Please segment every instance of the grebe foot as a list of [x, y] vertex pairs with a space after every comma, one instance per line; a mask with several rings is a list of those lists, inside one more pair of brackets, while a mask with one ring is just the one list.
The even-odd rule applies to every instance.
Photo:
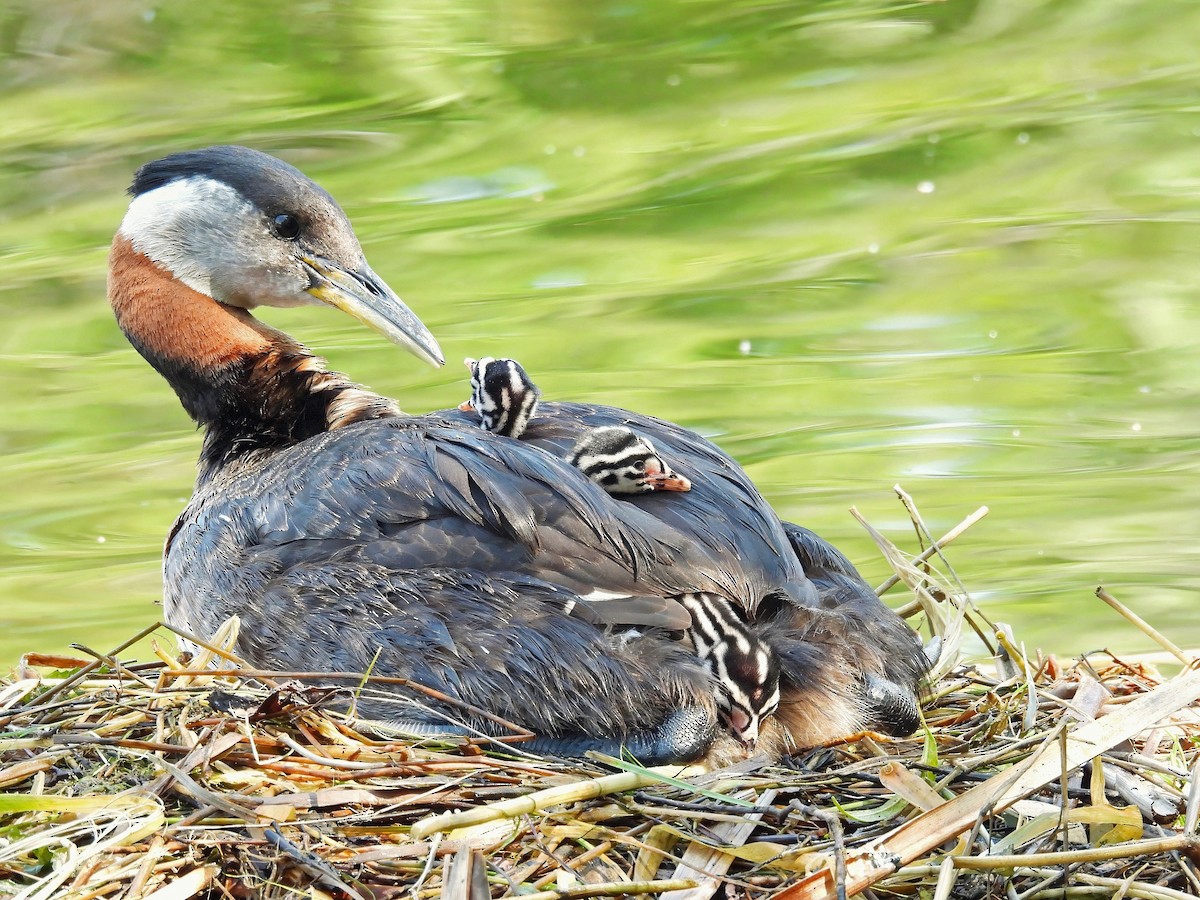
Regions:
[[908, 736], [915, 732], [922, 723], [918, 700], [912, 691], [890, 680], [869, 674], [863, 681], [864, 710], [871, 728], [895, 737]]
[[[616, 738], [583, 735], [541, 736], [512, 745], [513, 750], [541, 755], [565, 757], [582, 757], [591, 752], [612, 756], [630, 756], [647, 766], [691, 762], [703, 756], [713, 742], [716, 734], [716, 722], [711, 711], [704, 706], [689, 706], [675, 711], [655, 729]], [[478, 737], [480, 732], [460, 725], [411, 719], [398, 719], [380, 723], [388, 732], [423, 738], [448, 737]]]

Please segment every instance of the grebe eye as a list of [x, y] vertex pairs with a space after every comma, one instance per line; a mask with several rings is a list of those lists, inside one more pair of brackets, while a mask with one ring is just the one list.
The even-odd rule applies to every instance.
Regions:
[[291, 241], [295, 240], [299, 237], [300, 231], [300, 224], [297, 218], [289, 214], [281, 214], [276, 216], [272, 219], [271, 228], [274, 234], [281, 239]]

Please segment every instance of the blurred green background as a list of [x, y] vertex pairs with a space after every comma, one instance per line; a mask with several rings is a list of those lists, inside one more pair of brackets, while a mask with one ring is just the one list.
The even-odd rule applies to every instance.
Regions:
[[[435, 330], [450, 360], [490, 354], [521, 358], [549, 398], [600, 400], [671, 418], [707, 434], [740, 459], [783, 516], [811, 526], [846, 550], [874, 583], [888, 574], [871, 542], [845, 510], [852, 505], [911, 549], [911, 529], [890, 487], [902, 483], [939, 533], [984, 503], [992, 514], [956, 545], [951, 557], [973, 596], [1028, 643], [1059, 652], [1152, 646], [1091, 596], [1101, 582], [1182, 644], [1200, 645], [1200, 482], [1196, 439], [1200, 424], [1200, 5], [1191, 0], [982, 0], [735, 3], [728, 0], [375, 0], [368, 2], [9, 0], [0, 7], [0, 602], [0, 664], [80, 640], [104, 650], [158, 616], [160, 543], [189, 492], [199, 440], [168, 388], [123, 341], [104, 300], [105, 257], [134, 167], [166, 152], [227, 141], [277, 153], [315, 177], [345, 204], [375, 268]], [[435, 373], [332, 310], [306, 309], [266, 313], [341, 369], [419, 413], [465, 400], [465, 371], [455, 364]]]

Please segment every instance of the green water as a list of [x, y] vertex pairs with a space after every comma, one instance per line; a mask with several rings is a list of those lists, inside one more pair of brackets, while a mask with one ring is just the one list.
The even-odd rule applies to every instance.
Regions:
[[[1100, 582], [1184, 645], [1200, 645], [1200, 465], [1200, 55], [1200, 5], [1193, 1], [704, 2], [508, 0], [336, 3], [8, 0], [0, 18], [0, 662], [80, 641], [104, 650], [157, 617], [161, 541], [189, 492], [198, 440], [171, 392], [124, 342], [104, 302], [105, 249], [125, 209], [122, 192], [137, 164], [170, 151], [228, 141], [276, 152], [320, 180], [348, 209], [373, 265], [437, 333], [448, 357], [510, 354], [524, 361], [548, 397], [606, 401], [674, 419], [709, 435], [742, 461], [780, 513], [833, 539], [876, 581], [888, 574], [848, 506], [912, 547], [911, 530], [890, 488], [902, 483], [939, 533], [984, 503], [992, 514], [957, 544], [951, 558], [972, 595], [1028, 642], [1061, 652], [1151, 646], [1091, 596]], [[332, 365], [420, 412], [465, 400], [463, 369], [430, 370], [332, 310], [304, 309], [264, 315], [328, 356]]]

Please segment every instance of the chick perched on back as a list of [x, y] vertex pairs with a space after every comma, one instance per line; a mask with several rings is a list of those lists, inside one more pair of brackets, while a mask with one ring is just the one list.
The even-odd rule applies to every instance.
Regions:
[[609, 426], [592, 429], [579, 439], [566, 459], [578, 468], [591, 480], [611, 494], [635, 494], [661, 490], [684, 492], [692, 490], [688, 479], [673, 472], [648, 439], [640, 436], [630, 428], [619, 426]]
[[[591, 480], [610, 494], [637, 494], [661, 490], [682, 492], [691, 490], [690, 480], [674, 473], [649, 440], [625, 426], [608, 426], [590, 430], [579, 439], [567, 457], [567, 461], [578, 468]], [[478, 412], [485, 430], [519, 439], [536, 413], [540, 392], [522, 366], [514, 359], [485, 357], [477, 360], [468, 357], [464, 361], [470, 372], [471, 398], [459, 406], [461, 410]]]
[[463, 360], [470, 372], [471, 398], [460, 405], [459, 410], [479, 412], [484, 429], [506, 436], [519, 438], [536, 412], [540, 392], [519, 363], [511, 359], [486, 357], [476, 360], [469, 357]]
[[[711, 672], [721, 720], [744, 747], [754, 747], [764, 720], [775, 712], [779, 703], [779, 664], [773, 649], [757, 635], [726, 599], [711, 593], [687, 593], [674, 598], [690, 613], [691, 625], [684, 632], [694, 652]], [[580, 437], [565, 459], [609, 494], [637, 494], [658, 491], [691, 491], [689, 479], [674, 472], [649, 440], [625, 426], [607, 426], [590, 429]], [[510, 358], [465, 359], [471, 374], [472, 397], [458, 408], [479, 413], [484, 429], [518, 439], [535, 413], [540, 393], [521, 365]]]

